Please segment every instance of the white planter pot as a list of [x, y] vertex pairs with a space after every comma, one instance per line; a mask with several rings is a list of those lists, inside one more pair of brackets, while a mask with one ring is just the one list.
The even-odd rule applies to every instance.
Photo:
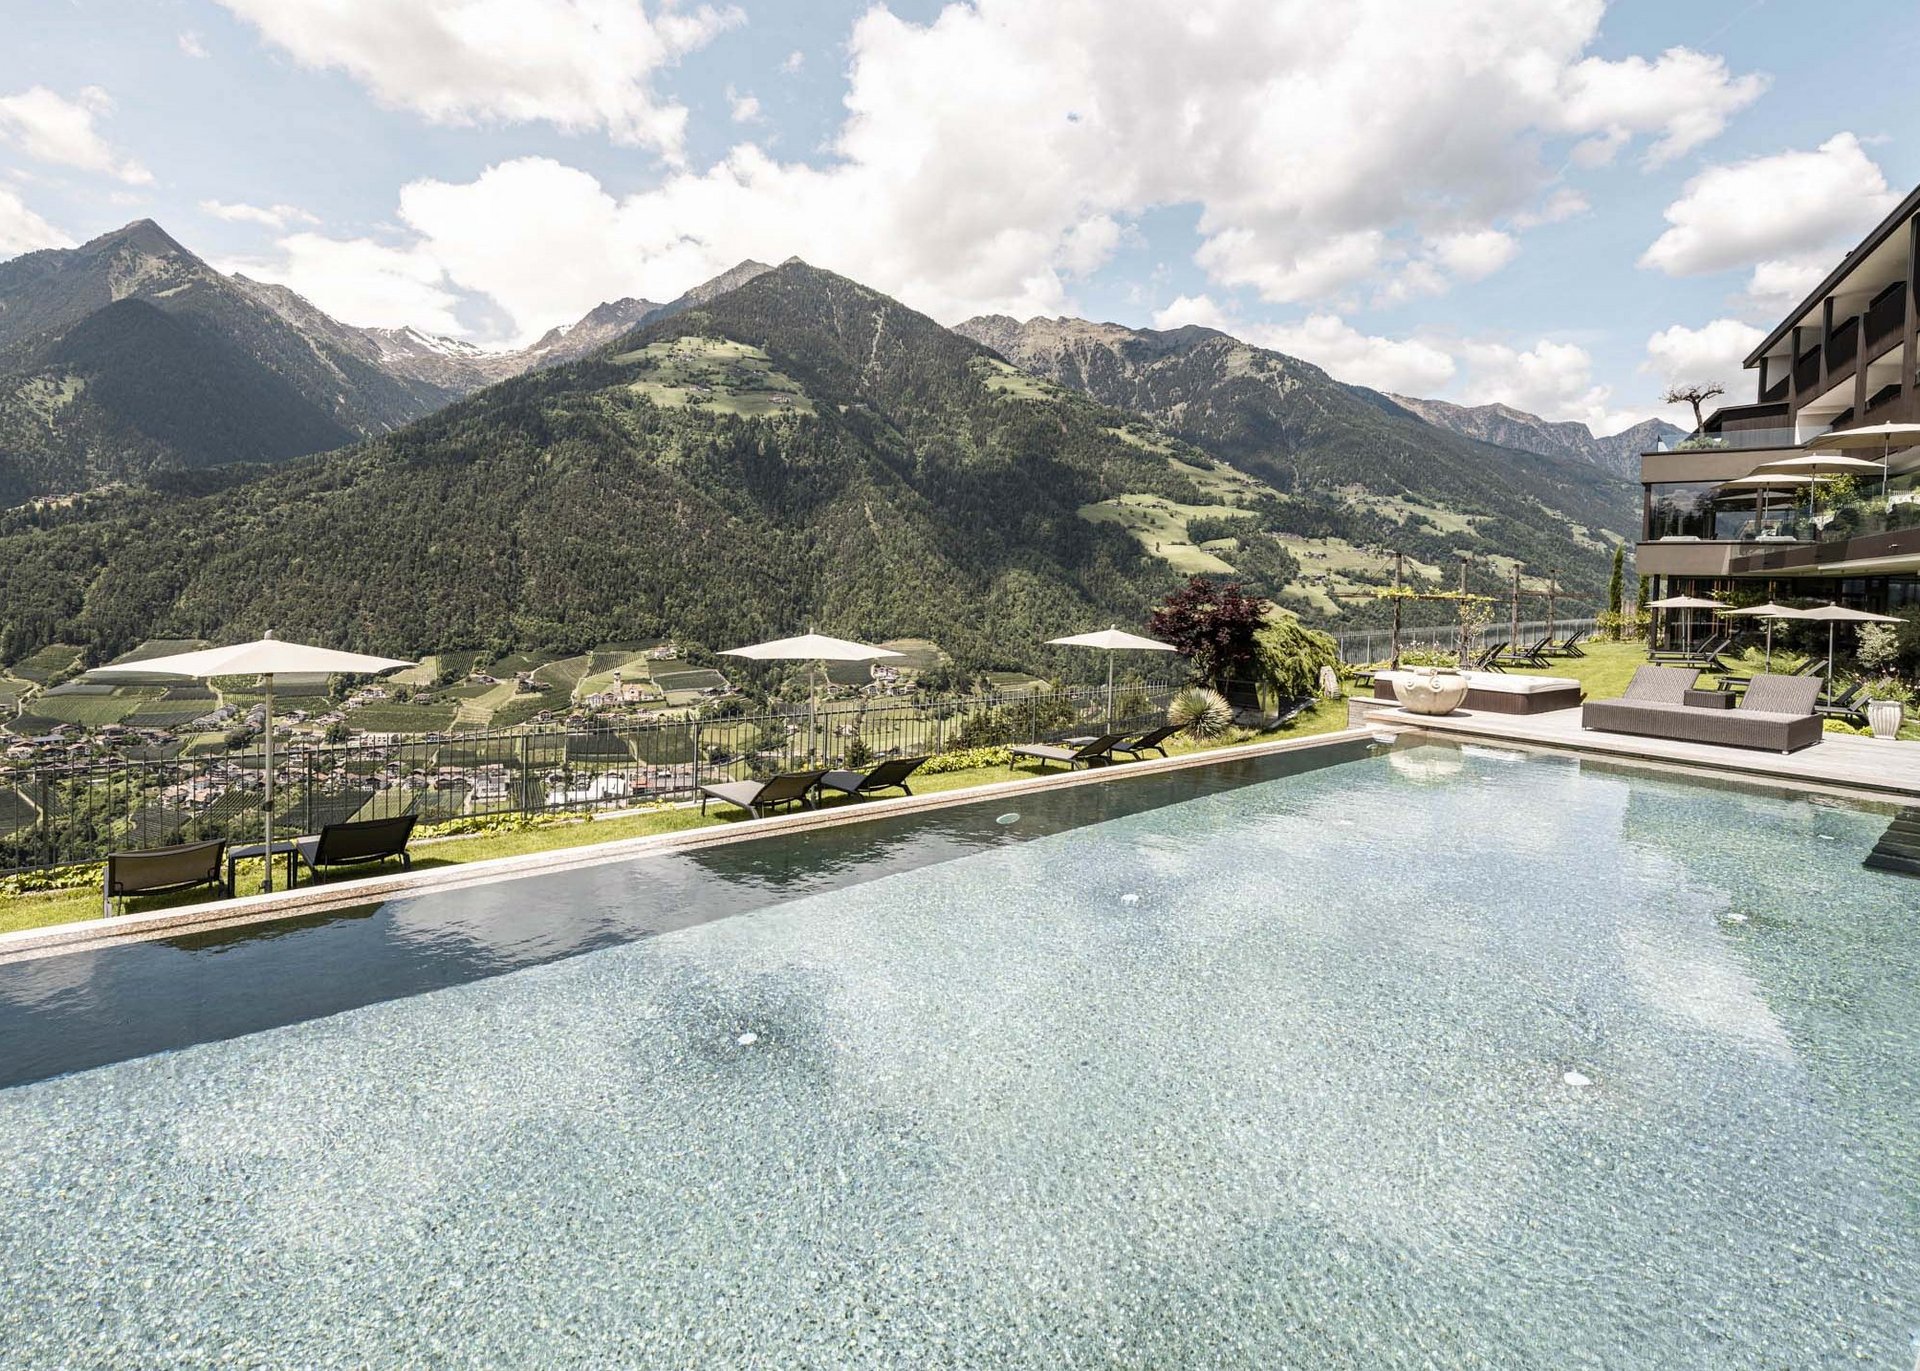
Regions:
[[1434, 670], [1396, 681], [1395, 690], [1402, 706], [1410, 712], [1423, 715], [1445, 715], [1458, 708], [1465, 698], [1469, 689], [1467, 679], [1455, 672]]
[[1904, 707], [1898, 700], [1874, 700], [1868, 702], [1866, 709], [1869, 725], [1875, 739], [1896, 739], [1903, 721]]

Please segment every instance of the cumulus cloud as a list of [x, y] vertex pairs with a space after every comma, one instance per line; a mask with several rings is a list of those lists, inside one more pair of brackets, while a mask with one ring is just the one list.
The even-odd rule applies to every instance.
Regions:
[[635, 0], [409, 0], [219, 0], [306, 67], [343, 70], [389, 107], [409, 109], [436, 123], [545, 122], [565, 130], [603, 130], [618, 142], [652, 147], [673, 159], [682, 151], [687, 112], [684, 106], [657, 98], [650, 85], [652, 75], [743, 19], [737, 8], [655, 6], [651, 15]]
[[0, 185], [0, 259], [39, 249], [73, 246], [74, 240], [30, 209], [12, 189]]
[[1334, 314], [1314, 314], [1292, 324], [1257, 323], [1238, 319], [1207, 295], [1181, 296], [1153, 315], [1156, 328], [1196, 325], [1217, 329], [1244, 341], [1314, 363], [1338, 380], [1388, 391], [1424, 395], [1447, 386], [1457, 371], [1455, 360], [1443, 349], [1416, 339], [1397, 339], [1363, 334]]
[[1590, 135], [1576, 150], [1576, 160], [1589, 164], [1608, 161], [1637, 134], [1656, 134], [1643, 159], [1648, 168], [1659, 167], [1720, 134], [1731, 116], [1760, 97], [1768, 83], [1759, 75], [1732, 76], [1723, 58], [1678, 47], [1665, 51], [1653, 62], [1634, 55], [1615, 62], [1591, 57], [1572, 66], [1560, 81], [1565, 128]]
[[1675, 325], [1651, 335], [1646, 346], [1647, 360], [1641, 369], [1656, 378], [1662, 388], [1677, 385], [1718, 383], [1725, 386], [1730, 395], [1739, 393], [1747, 376], [1742, 361], [1765, 336], [1765, 330], [1735, 319], [1721, 317], [1698, 328]]
[[798, 73], [805, 64], [805, 52], [797, 49], [790, 52], [782, 64], [782, 71], [788, 74]]
[[285, 204], [259, 206], [243, 203], [230, 203], [210, 199], [199, 202], [199, 208], [210, 216], [227, 222], [250, 223], [280, 230], [297, 223], [316, 224], [316, 217], [299, 207]]
[[761, 118], [761, 106], [759, 100], [751, 94], [734, 92], [730, 87], [727, 93], [730, 116], [733, 122], [742, 124], [756, 122]]
[[1479, 280], [1495, 272], [1512, 260], [1519, 250], [1518, 241], [1510, 234], [1492, 229], [1484, 229], [1445, 235], [1432, 242], [1432, 255], [1443, 267], [1462, 280]]
[[222, 268], [291, 287], [321, 309], [345, 321], [366, 326], [413, 326], [435, 333], [458, 335], [464, 331], [455, 313], [461, 298], [448, 286], [444, 269], [428, 253], [396, 248], [368, 239], [341, 240], [307, 232], [280, 239], [281, 258], [270, 261], [235, 261], [222, 264]]
[[1469, 341], [1461, 347], [1467, 371], [1459, 390], [1472, 404], [1499, 403], [1551, 420], [1584, 422], [1597, 434], [1611, 433], [1647, 416], [1653, 405], [1622, 411], [1614, 405], [1611, 387], [1594, 383], [1592, 357], [1584, 348], [1572, 343], [1543, 339], [1524, 349], [1499, 342]]
[[136, 161], [117, 154], [95, 127], [95, 120], [110, 114], [114, 105], [106, 91], [96, 86], [83, 88], [76, 99], [68, 99], [41, 85], [0, 99], [0, 140], [38, 160], [114, 177], [129, 184], [149, 184], [153, 175]]
[[[704, 170], [678, 169], [639, 193], [616, 197], [586, 175], [534, 157], [503, 163], [468, 183], [423, 182], [402, 191], [401, 218], [418, 236], [402, 249], [432, 256], [462, 286], [494, 297], [526, 337], [618, 293], [665, 298], [747, 256], [776, 261], [793, 254], [868, 282], [945, 321], [981, 312], [1059, 313], [1071, 308], [1074, 281], [1108, 261], [1138, 215], [1162, 206], [1197, 210], [1197, 263], [1213, 283], [1337, 318], [1355, 287], [1415, 296], [1495, 270], [1517, 250], [1523, 215], [1575, 212], [1551, 167], [1581, 138], [1690, 148], [1753, 94], [1751, 84], [1697, 54], [1621, 63], [1586, 56], [1602, 17], [1599, 0], [1463, 0], [1411, 8], [1395, 0], [1356, 0], [1333, 9], [1307, 0], [1057, 0], [982, 0], [946, 6], [922, 24], [875, 5], [851, 29], [844, 121], [820, 162], [784, 162], [746, 141]], [[225, 0], [306, 61], [351, 69], [386, 98], [447, 118], [497, 117], [529, 78], [515, 65], [501, 82], [468, 78], [510, 58], [452, 43], [450, 55], [402, 61], [395, 25], [440, 33], [479, 1], [431, 0], [408, 8], [335, 0], [326, 8]], [[567, 73], [564, 99], [513, 116], [617, 126], [592, 82]], [[565, 180], [576, 222], [517, 188]], [[624, 91], [663, 59], [620, 64]], [[366, 12], [365, 26], [313, 17]], [[547, 245], [557, 232], [577, 261]]]
[[1758, 299], [1795, 295], [1794, 282], [1811, 285], [1864, 230], [1890, 210], [1898, 198], [1854, 134], [1843, 131], [1811, 151], [1792, 151], [1709, 167], [1687, 183], [1681, 196], [1664, 211], [1669, 226], [1643, 253], [1638, 263], [1672, 276], [1692, 276], [1739, 268], [1755, 268], [1749, 289]]
[[209, 53], [199, 35], [192, 30], [180, 32], [177, 39], [179, 50], [186, 56], [197, 60], [207, 58]]

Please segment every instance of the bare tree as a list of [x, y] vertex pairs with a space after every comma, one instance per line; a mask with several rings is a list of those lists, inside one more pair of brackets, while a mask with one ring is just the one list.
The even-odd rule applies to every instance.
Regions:
[[1703, 429], [1702, 404], [1725, 393], [1724, 385], [1713, 383], [1670, 387], [1663, 397], [1662, 403], [1670, 405], [1682, 403], [1690, 403], [1695, 421], [1693, 433], [1697, 436]]

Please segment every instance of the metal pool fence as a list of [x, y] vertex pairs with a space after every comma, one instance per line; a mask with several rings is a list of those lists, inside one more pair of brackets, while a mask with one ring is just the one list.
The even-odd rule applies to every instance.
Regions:
[[[826, 702], [755, 715], [433, 735], [400, 740], [275, 748], [275, 832], [315, 833], [327, 823], [414, 813], [424, 822], [614, 808], [637, 801], [689, 799], [702, 783], [802, 769], [858, 765], [863, 757], [916, 755], [1109, 731], [1144, 730], [1164, 721], [1175, 682], [1099, 686], [1030, 691], [1008, 689], [960, 697], [886, 697]], [[111, 759], [26, 767], [0, 775], [0, 870], [16, 871], [100, 860], [109, 852], [215, 838], [255, 841], [264, 834], [264, 759], [257, 744], [244, 751], [185, 754], [166, 760]]]
[[[1352, 630], [1335, 634], [1342, 663], [1372, 663], [1385, 661], [1390, 654], [1392, 637], [1390, 628]], [[1456, 624], [1402, 627], [1400, 635], [1401, 650], [1417, 649], [1453, 652], [1458, 648], [1460, 629]], [[1579, 629], [1591, 635], [1597, 631], [1597, 620], [1593, 618], [1556, 619], [1550, 625], [1544, 620], [1521, 621], [1517, 638], [1524, 644], [1536, 642], [1550, 631], [1557, 637]], [[1481, 644], [1509, 641], [1511, 625], [1502, 618], [1481, 631], [1477, 641]]]

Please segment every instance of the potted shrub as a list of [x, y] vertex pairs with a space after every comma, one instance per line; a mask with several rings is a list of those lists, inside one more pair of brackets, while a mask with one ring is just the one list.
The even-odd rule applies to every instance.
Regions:
[[1904, 720], [1905, 709], [1911, 701], [1911, 692], [1902, 682], [1892, 677], [1883, 677], [1868, 683], [1861, 692], [1866, 702], [1865, 709], [1870, 729], [1874, 737], [1882, 739], [1896, 738]]

